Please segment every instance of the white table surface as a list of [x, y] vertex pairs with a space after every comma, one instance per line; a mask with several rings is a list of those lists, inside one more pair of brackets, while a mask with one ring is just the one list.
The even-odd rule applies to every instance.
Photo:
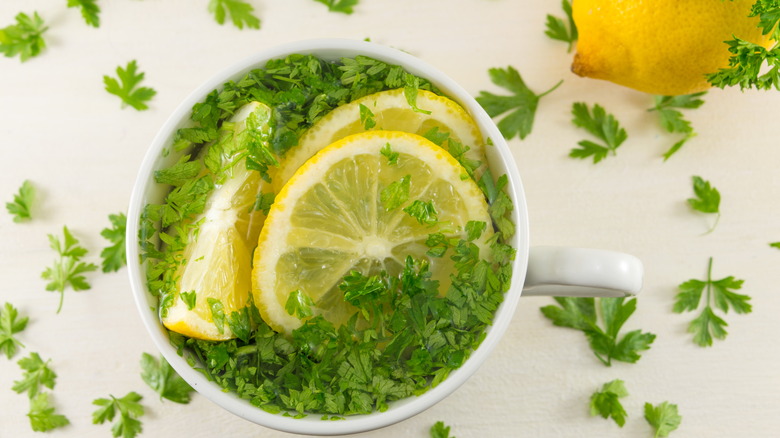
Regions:
[[[654, 114], [646, 112], [653, 97], [601, 81], [578, 78], [568, 71], [571, 58], [564, 45], [543, 35], [546, 13], [562, 14], [558, 1], [464, 0], [362, 0], [352, 16], [331, 13], [312, 0], [251, 0], [263, 21], [261, 31], [217, 25], [206, 10], [207, 0], [101, 0], [101, 28], [87, 28], [77, 10], [65, 8], [66, 0], [3, 0], [0, 4], [0, 26], [11, 24], [16, 13], [38, 11], [49, 25], [46, 53], [23, 64], [16, 59], [0, 58], [0, 201], [8, 203], [26, 178], [39, 189], [34, 221], [18, 225], [0, 208], [0, 302], [12, 302], [31, 322], [19, 337], [27, 346], [10, 361], [0, 356], [0, 438], [34, 436], [26, 419], [27, 399], [9, 389], [22, 374], [15, 361], [34, 351], [51, 360], [58, 377], [52, 399], [58, 411], [68, 417], [72, 425], [52, 432], [51, 437], [108, 437], [110, 425], [91, 425], [92, 399], [136, 391], [144, 396], [143, 435], [149, 437], [282, 437], [290, 435], [260, 427], [227, 413], [199, 395], [187, 406], [161, 400], [141, 381], [139, 362], [142, 352], [157, 353], [135, 310], [126, 272], [88, 274], [93, 289], [82, 292], [67, 291], [62, 312], [56, 315], [57, 293], [46, 292], [40, 274], [54, 259], [46, 234], [59, 234], [66, 224], [90, 251], [85, 260], [98, 263], [108, 214], [126, 210], [136, 171], [153, 136], [176, 106], [192, 89], [223, 68], [257, 51], [285, 42], [314, 37], [366, 38], [407, 51], [440, 68], [475, 95], [481, 90], [501, 91], [489, 82], [487, 68], [515, 66], [533, 90], [544, 91], [563, 78], [564, 85], [541, 101], [532, 134], [524, 140], [509, 141], [522, 174], [530, 212], [532, 244], [569, 245], [618, 250], [634, 254], [644, 262], [646, 276], [637, 311], [625, 327], [657, 333], [656, 341], [637, 364], [616, 363], [609, 369], [595, 359], [581, 333], [552, 326], [538, 311], [550, 298], [523, 298], [505, 338], [473, 378], [440, 404], [403, 423], [363, 435], [367, 437], [427, 437], [430, 425], [442, 419], [461, 437], [652, 437], [650, 426], [643, 420], [643, 403], [676, 402], [684, 420], [672, 437], [780, 437], [780, 251], [767, 245], [780, 239], [780, 146], [777, 135], [780, 92], [711, 91], [704, 106], [687, 114], [699, 135], [666, 163], [659, 157], [677, 138], [661, 130]], [[726, 314], [729, 336], [708, 349], [695, 346], [685, 328], [694, 315], [671, 312], [678, 283], [706, 276], [707, 259], [713, 256], [715, 278], [731, 275], [745, 280], [743, 292], [753, 297], [752, 315]], [[573, 102], [600, 103], [617, 116], [630, 135], [617, 154], [596, 165], [567, 157], [569, 150], [589, 135], [570, 124], [570, 108]], [[156, 94], [147, 112], [120, 108], [119, 99], [103, 91], [102, 76], [135, 58]], [[589, 416], [588, 400], [602, 383], [623, 378], [631, 395], [622, 401], [630, 417], [622, 430], [609, 420]], [[692, 196], [691, 175], [708, 178], [722, 193], [722, 217], [715, 231], [705, 236], [711, 218], [690, 211], [684, 200]]]

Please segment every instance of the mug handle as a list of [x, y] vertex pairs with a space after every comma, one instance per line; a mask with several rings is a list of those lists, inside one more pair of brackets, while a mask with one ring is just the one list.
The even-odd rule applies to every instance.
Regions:
[[636, 295], [641, 289], [644, 269], [640, 260], [632, 255], [612, 251], [566, 247], [539, 246], [530, 248], [528, 268], [522, 296], [611, 297], [627, 297]]

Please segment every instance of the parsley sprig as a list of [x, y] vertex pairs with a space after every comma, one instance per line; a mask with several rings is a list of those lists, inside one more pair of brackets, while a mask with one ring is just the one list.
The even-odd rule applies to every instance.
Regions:
[[653, 108], [647, 109], [658, 113], [660, 122], [663, 128], [670, 133], [680, 133], [684, 135], [683, 138], [676, 142], [663, 156], [666, 161], [682, 147], [685, 143], [696, 135], [690, 122], [684, 118], [682, 113], [677, 109], [694, 109], [699, 107], [705, 102], [701, 98], [707, 92], [702, 92], [687, 95], [671, 96], [654, 96], [655, 103]]
[[675, 313], [697, 310], [703, 303], [701, 314], [689, 324], [688, 331], [694, 335], [693, 341], [700, 346], [705, 347], [712, 346], [714, 339], [725, 339], [727, 332], [725, 328], [728, 324], [721, 318], [715, 314], [714, 308], [726, 313], [731, 309], [740, 314], [746, 314], [752, 312], [752, 307], [749, 296], [734, 292], [742, 288], [744, 281], [731, 276], [713, 281], [712, 274], [713, 257], [710, 257], [708, 264], [706, 280], [691, 279], [677, 286], [679, 290], [673, 309]]
[[492, 68], [488, 71], [491, 81], [496, 85], [514, 93], [508, 96], [498, 95], [482, 90], [476, 100], [492, 118], [498, 117], [505, 113], [510, 112], [498, 122], [497, 126], [505, 138], [510, 139], [518, 135], [521, 140], [531, 133], [536, 112], [540, 99], [555, 90], [562, 84], [562, 80], [548, 90], [540, 94], [533, 92], [526, 84], [518, 71], [513, 66], [509, 66], [505, 69], [499, 68]]
[[18, 194], [14, 195], [13, 201], [5, 204], [7, 211], [14, 216], [13, 220], [18, 223], [30, 220], [32, 217], [31, 211], [35, 196], [35, 188], [29, 180], [25, 180], [19, 189]]
[[80, 261], [89, 252], [79, 245], [79, 240], [74, 237], [66, 226], [63, 229], [63, 240], [61, 241], [54, 235], [48, 235], [50, 247], [59, 254], [53, 265], [45, 270], [42, 274], [42, 278], [50, 281], [46, 286], [46, 291], [56, 291], [60, 292], [60, 298], [57, 313], [61, 310], [63, 302], [65, 289], [69, 286], [75, 291], [89, 290], [91, 286], [87, 281], [84, 274], [98, 269], [97, 265]]
[[18, 347], [24, 348], [24, 344], [13, 336], [25, 329], [29, 321], [29, 317], [25, 317], [19, 318], [18, 310], [10, 303], [6, 302], [0, 310], [0, 354], [5, 354], [9, 360], [16, 354]]
[[53, 389], [55, 385], [57, 375], [50, 367], [50, 360], [44, 361], [37, 352], [33, 352], [28, 356], [18, 361], [18, 365], [24, 370], [24, 374], [20, 380], [14, 382], [12, 389], [19, 394], [26, 392], [31, 399], [37, 396], [41, 391], [42, 387]]
[[590, 401], [590, 412], [591, 416], [599, 415], [605, 419], [612, 418], [618, 426], [623, 427], [627, 418], [627, 414], [619, 399], [629, 395], [628, 391], [625, 387], [625, 382], [619, 379], [617, 379], [604, 384], [600, 390], [592, 394]]
[[70, 424], [68, 418], [63, 415], [56, 413], [55, 409], [51, 404], [49, 393], [41, 392], [34, 397], [30, 399], [30, 408], [27, 415], [30, 421], [32, 430], [38, 432], [46, 432]]
[[100, 20], [99, 16], [100, 12], [100, 8], [97, 4], [97, 0], [68, 0], [67, 5], [69, 8], [76, 7], [80, 8], [81, 14], [87, 25], [97, 28], [100, 26]]
[[46, 46], [43, 35], [48, 28], [38, 13], [34, 12], [32, 17], [24, 13], [20, 13], [15, 16], [16, 24], [9, 25], [4, 28], [0, 29], [0, 53], [7, 57], [12, 57], [19, 55], [21, 63], [39, 55]]
[[353, 7], [358, 4], [359, 0], [313, 0], [327, 6], [329, 11], [334, 12], [338, 12], [350, 15], [354, 12]]
[[687, 203], [693, 210], [707, 214], [715, 214], [715, 220], [707, 233], [713, 232], [718, 223], [721, 215], [719, 209], [721, 198], [719, 191], [711, 185], [710, 181], [705, 180], [699, 176], [692, 176], [693, 186], [693, 190], [696, 197], [687, 199]]
[[776, 0], [756, 0], [748, 17], [758, 17], [763, 35], [769, 35], [775, 42], [768, 50], [762, 46], [736, 37], [725, 42], [731, 55], [728, 67], [707, 75], [707, 80], [714, 86], [721, 88], [738, 85], [743, 89], [755, 88], [761, 90], [767, 90], [773, 88], [780, 91], [780, 25], [780, 3]]
[[113, 421], [116, 416], [117, 420], [112, 427], [112, 434], [114, 437], [133, 438], [142, 432], [142, 423], [137, 419], [144, 414], [144, 407], [139, 403], [142, 398], [139, 394], [131, 391], [123, 397], [119, 398], [109, 395], [110, 398], [100, 398], [93, 400], [92, 404], [100, 407], [92, 413], [93, 424], [102, 424], [107, 421]]
[[[620, 337], [619, 333], [624, 324], [636, 309], [636, 299], [614, 298], [599, 298], [597, 308], [595, 298], [554, 297], [557, 305], [544, 306], [539, 310], [557, 326], [581, 330], [585, 335], [595, 356], [606, 366], [611, 366], [613, 360], [632, 363], [637, 362], [641, 357], [639, 352], [649, 349], [656, 336], [651, 333], [644, 333], [640, 330], [631, 331]], [[599, 325], [599, 320], [603, 321], [603, 327]]]
[[652, 427], [654, 431], [654, 438], [667, 437], [670, 433], [678, 428], [683, 418], [679, 415], [677, 405], [666, 401], [654, 406], [650, 402], [644, 404], [644, 415], [646, 420]]
[[245, 27], [255, 29], [259, 29], [261, 24], [260, 19], [253, 14], [254, 8], [249, 2], [242, 0], [210, 0], [208, 7], [209, 12], [213, 14], [217, 23], [221, 25], [225, 23], [225, 19], [229, 15], [232, 22], [239, 30]]
[[578, 31], [572, 15], [572, 4], [570, 0], [562, 0], [562, 8], [567, 18], [566, 22], [561, 18], [548, 14], [546, 17], [546, 29], [545, 34], [550, 38], [568, 43], [568, 52], [571, 52], [573, 45], [578, 39]]
[[612, 114], [608, 114], [604, 108], [598, 104], [594, 104], [592, 112], [585, 103], [575, 102], [572, 108], [572, 123], [576, 126], [584, 129], [605, 143], [599, 144], [589, 140], [578, 141], [579, 148], [571, 149], [569, 156], [573, 158], [585, 159], [591, 157], [594, 164], [606, 158], [609, 154], [616, 155], [616, 150], [627, 139], [628, 135], [617, 120]]
[[131, 60], [124, 69], [120, 65], [116, 69], [118, 79], [105, 75], [103, 77], [106, 91], [119, 97], [123, 101], [123, 106], [128, 105], [139, 111], [148, 109], [146, 102], [152, 99], [156, 92], [154, 89], [146, 87], [137, 87], [145, 77], [145, 73], [137, 71], [137, 64], [136, 60]]
[[457, 438], [451, 434], [450, 436], [450, 431], [451, 427], [446, 425], [443, 421], [438, 421], [430, 428], [430, 438]]
[[113, 244], [106, 247], [101, 251], [102, 265], [102, 272], [113, 272], [117, 271], [127, 263], [125, 250], [126, 242], [126, 215], [122, 213], [108, 215], [111, 226], [103, 229], [99, 234]]

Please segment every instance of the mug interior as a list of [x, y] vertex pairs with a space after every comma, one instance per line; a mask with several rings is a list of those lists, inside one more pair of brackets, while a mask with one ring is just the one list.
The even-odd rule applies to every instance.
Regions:
[[299, 419], [266, 412], [239, 398], [236, 394], [227, 392], [190, 366], [171, 344], [157, 313], [157, 299], [147, 290], [145, 267], [137, 262], [128, 263], [131, 288], [142, 320], [158, 349], [175, 370], [199, 393], [232, 413], [257, 424], [286, 432], [315, 435], [332, 435], [362, 432], [387, 426], [416, 415], [449, 395], [473, 374], [493, 349], [509, 325], [520, 297], [528, 261], [528, 224], [526, 203], [517, 167], [506, 142], [494, 123], [472, 96], [450, 78], [433, 67], [406, 53], [373, 43], [338, 39], [318, 39], [291, 43], [260, 52], [238, 63], [209, 79], [186, 98], [168, 119], [154, 139], [142, 163], [132, 194], [128, 212], [127, 235], [127, 261], [138, 261], [140, 252], [137, 238], [140, 214], [147, 203], [160, 203], [169, 190], [154, 181], [154, 170], [175, 164], [180, 155], [164, 152], [171, 146], [173, 136], [178, 129], [189, 125], [189, 118], [192, 107], [214, 89], [220, 89], [225, 82], [239, 79], [252, 69], [263, 67], [267, 61], [293, 54], [309, 54], [333, 61], [346, 57], [362, 55], [401, 66], [411, 73], [428, 79], [449, 96], [462, 105], [477, 123], [484, 137], [493, 140], [486, 148], [488, 164], [494, 176], [507, 175], [509, 183], [505, 190], [514, 203], [512, 218], [516, 225], [516, 234], [507, 242], [517, 250], [513, 268], [512, 284], [497, 312], [482, 344], [472, 353], [467, 361], [437, 386], [420, 395], [392, 402], [385, 412], [348, 416], [338, 421], [322, 421], [318, 414]]

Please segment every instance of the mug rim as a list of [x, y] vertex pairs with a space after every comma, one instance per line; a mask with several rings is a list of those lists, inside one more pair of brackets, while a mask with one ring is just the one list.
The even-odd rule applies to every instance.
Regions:
[[[426, 410], [452, 393], [474, 373], [490, 354], [508, 327], [520, 298], [527, 270], [529, 242], [527, 205], [518, 169], [506, 141], [491, 118], [469, 93], [440, 70], [405, 52], [372, 42], [332, 38], [302, 40], [279, 45], [260, 51], [233, 64], [207, 79], [179, 104], [154, 137], [144, 157], [131, 193], [126, 233], [129, 280], [139, 316], [157, 348], [178, 374], [197, 391], [212, 402], [240, 417], [257, 424], [285, 432], [314, 435], [333, 435], [359, 433], [384, 427], [402, 421]], [[401, 66], [407, 71], [429, 80], [464, 107], [474, 119], [484, 137], [492, 140], [486, 151], [491, 168], [495, 169], [499, 163], [501, 170], [493, 175], [506, 174], [508, 179], [506, 190], [515, 205], [511, 216], [517, 229], [509, 243], [516, 249], [511, 284], [494, 316], [492, 324], [486, 328], [485, 338], [464, 363], [438, 385], [421, 394], [392, 402], [386, 411], [359, 415], [345, 416], [343, 420], [333, 421], [321, 420], [318, 415], [311, 414], [305, 418], [295, 418], [267, 412], [221, 387], [190, 366], [171, 344], [168, 335], [157, 314], [156, 302], [147, 289], [143, 265], [140, 259], [138, 236], [140, 215], [155, 184], [153, 175], [177, 129], [187, 124], [192, 107], [209, 93], [231, 80], [236, 80], [254, 68], [262, 68], [267, 61], [284, 57], [291, 54], [310, 54], [330, 60], [361, 55]]]

